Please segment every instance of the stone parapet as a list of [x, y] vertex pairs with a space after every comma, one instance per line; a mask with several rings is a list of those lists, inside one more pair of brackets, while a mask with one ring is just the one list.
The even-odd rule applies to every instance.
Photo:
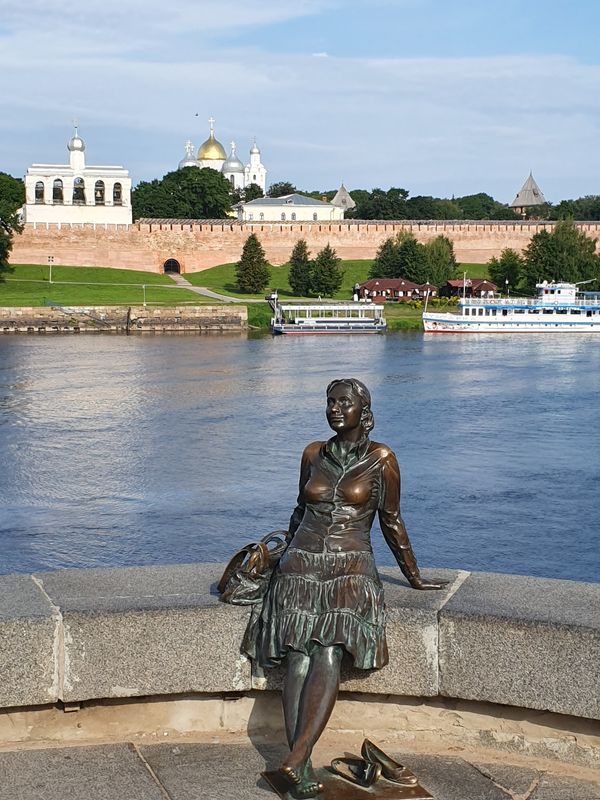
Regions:
[[[223, 565], [194, 565], [65, 571], [0, 577], [0, 706], [5, 708], [98, 699], [195, 693], [236, 693], [277, 686], [277, 672], [262, 680], [252, 675], [251, 666], [239, 650], [248, 610], [219, 603], [214, 587]], [[362, 694], [457, 698], [554, 712], [600, 720], [598, 689], [600, 679], [600, 585], [492, 574], [440, 571], [434, 574], [449, 579], [448, 587], [442, 592], [415, 592], [404, 583], [397, 570], [381, 569], [388, 610], [389, 665], [370, 674], [346, 669], [341, 689]]]
[[[11, 261], [16, 264], [46, 264], [49, 255], [54, 257], [54, 264], [121, 268], [162, 272], [167, 259], [177, 260], [183, 273], [197, 272], [220, 264], [238, 261], [245, 241], [252, 232], [258, 235], [270, 264], [277, 265], [286, 263], [297, 240], [305, 239], [312, 253], [330, 244], [341, 259], [371, 259], [385, 240], [404, 230], [410, 231], [423, 243], [443, 234], [453, 241], [457, 260], [467, 263], [484, 263], [507, 247], [521, 251], [526, 247], [534, 234], [544, 230], [552, 230], [554, 223], [539, 221], [465, 221], [425, 220], [310, 222], [238, 222], [231, 220], [145, 220], [129, 225], [68, 225], [48, 224], [26, 225], [22, 233], [14, 237]], [[578, 228], [590, 236], [600, 238], [600, 222], [578, 222]]]
[[172, 333], [233, 331], [238, 332], [246, 329], [248, 320], [247, 309], [244, 305], [203, 305], [166, 307], [152, 306], [80, 306], [0, 307], [0, 335], [20, 332], [39, 333], [97, 332], [106, 331], [120, 333], [166, 332]]

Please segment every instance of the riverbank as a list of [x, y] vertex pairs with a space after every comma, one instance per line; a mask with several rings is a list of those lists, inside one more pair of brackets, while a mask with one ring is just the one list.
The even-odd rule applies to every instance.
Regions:
[[[95, 306], [136, 306], [169, 307], [200, 304], [215, 305], [215, 300], [176, 285], [169, 275], [119, 269], [36, 265], [14, 265], [4, 282], [0, 282], [0, 307]], [[262, 293], [248, 295], [235, 290], [235, 264], [224, 264], [198, 273], [185, 274], [186, 279], [195, 287], [203, 287], [222, 295], [237, 300], [247, 308], [248, 325], [252, 329], [266, 332], [270, 329], [271, 310], [267, 303], [258, 303], [271, 289], [277, 289], [282, 300], [303, 299], [315, 302], [315, 298], [295, 298], [288, 282], [288, 265], [271, 268], [271, 286]], [[389, 331], [422, 330], [421, 309], [404, 304], [389, 304], [385, 305]], [[367, 279], [373, 260], [343, 261], [344, 279], [340, 290], [334, 294], [333, 300], [348, 300], [356, 283]], [[470, 276], [482, 276], [486, 266], [461, 264]]]
[[54, 333], [69, 334], [92, 333], [132, 334], [139, 333], [183, 333], [196, 334], [214, 332], [245, 332], [249, 325], [246, 305], [221, 304], [217, 305], [189, 305], [160, 307], [144, 306], [90, 306], [0, 307], [0, 334], [50, 334]]

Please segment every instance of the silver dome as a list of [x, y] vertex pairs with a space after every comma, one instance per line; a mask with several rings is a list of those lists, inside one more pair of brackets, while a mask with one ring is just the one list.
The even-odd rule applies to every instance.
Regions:
[[231, 142], [231, 151], [222, 168], [222, 173], [244, 173], [244, 166], [240, 159], [236, 156], [236, 147], [235, 142]]
[[81, 152], [85, 151], [85, 144], [82, 138], [75, 134], [70, 140], [67, 146], [69, 152], [77, 151], [81, 151]]
[[193, 144], [189, 139], [185, 146], [185, 155], [183, 159], [179, 162], [178, 169], [182, 169], [186, 167], [197, 167], [199, 166], [195, 156], [195, 149]]

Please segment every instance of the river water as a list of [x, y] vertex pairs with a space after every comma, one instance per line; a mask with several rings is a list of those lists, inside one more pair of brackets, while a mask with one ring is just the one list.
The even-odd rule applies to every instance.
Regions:
[[[372, 391], [376, 426], [371, 438], [388, 443], [398, 455], [403, 477], [402, 510], [420, 565], [599, 581], [600, 411], [600, 340], [592, 335], [436, 336], [408, 333], [383, 336], [247, 338], [243, 336], [148, 337], [84, 336], [0, 336], [0, 573], [80, 567], [222, 561], [249, 539], [286, 525], [295, 502], [300, 454], [307, 442], [330, 436], [324, 416], [324, 390], [331, 378], [349, 375], [362, 379]], [[377, 528], [372, 536], [379, 563], [392, 564], [393, 560]]]

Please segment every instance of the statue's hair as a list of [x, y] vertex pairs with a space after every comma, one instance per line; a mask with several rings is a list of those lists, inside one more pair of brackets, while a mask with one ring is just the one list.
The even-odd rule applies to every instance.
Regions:
[[332, 389], [341, 384], [349, 386], [354, 394], [360, 398], [363, 408], [361, 418], [363, 429], [367, 435], [375, 426], [374, 417], [371, 408], [371, 395], [364, 383], [357, 379], [353, 378], [343, 378], [334, 380], [327, 387], [326, 393], [328, 396]]

